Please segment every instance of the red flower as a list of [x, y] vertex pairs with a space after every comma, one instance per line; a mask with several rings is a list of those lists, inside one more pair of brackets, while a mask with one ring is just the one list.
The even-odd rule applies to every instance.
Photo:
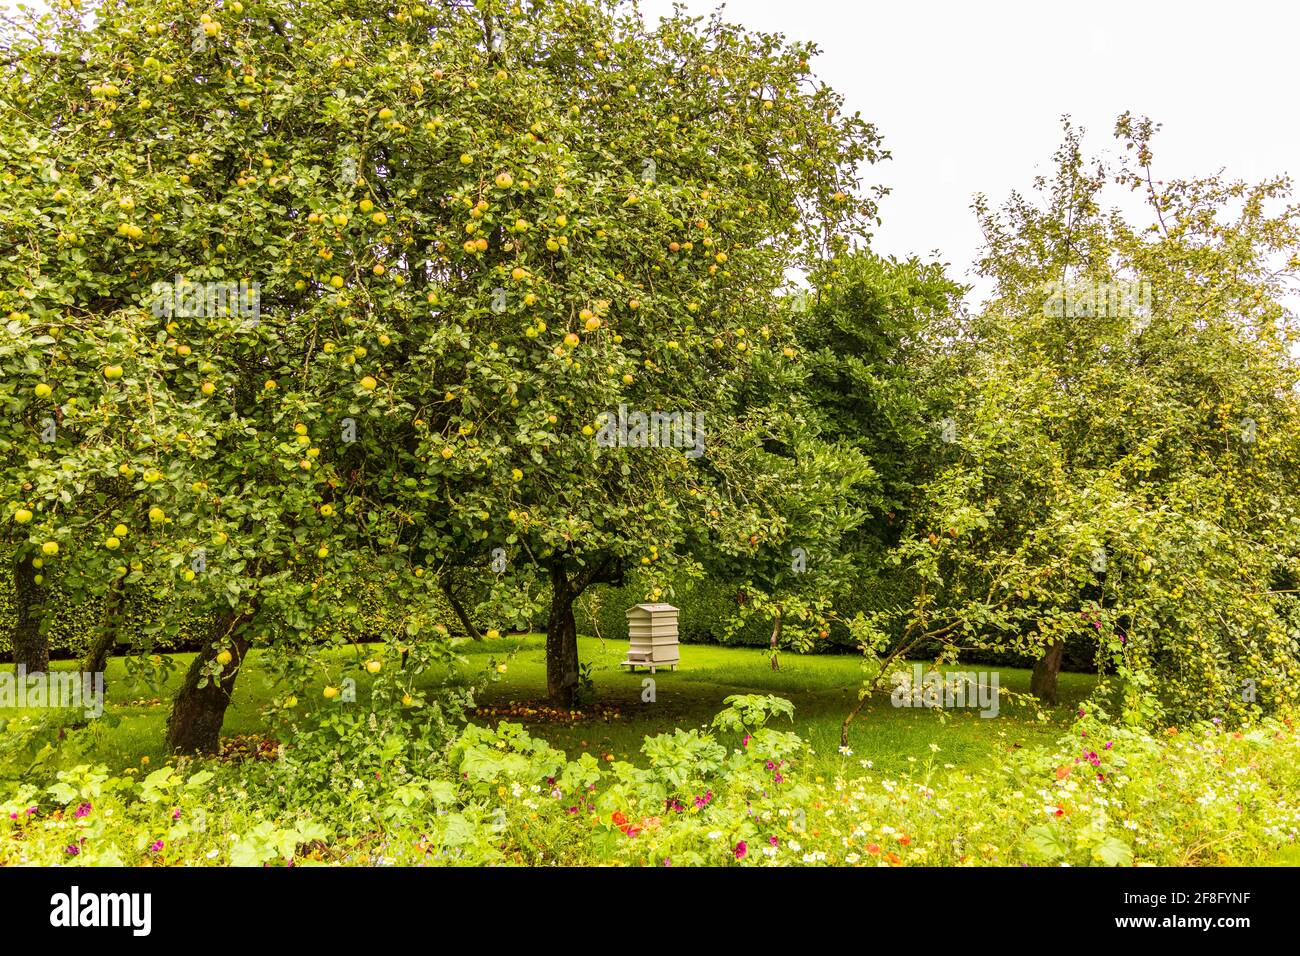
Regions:
[[611, 816], [611, 821], [617, 826], [621, 828], [626, 827], [628, 820], [624, 813], [621, 811], [615, 811]]
[[745, 841], [741, 841], [737, 843], [734, 852], [735, 858], [739, 860], [745, 856], [747, 852], [747, 845]]
[[867, 846], [867, 850], [869, 853], [876, 854], [880, 853], [880, 847], [876, 843], [872, 843]]

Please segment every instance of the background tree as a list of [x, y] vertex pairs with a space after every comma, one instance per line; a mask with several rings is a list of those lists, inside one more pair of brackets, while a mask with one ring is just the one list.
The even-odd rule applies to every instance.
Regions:
[[[1087, 635], [1101, 666], [1122, 676], [1132, 718], [1150, 718], [1162, 705], [1181, 717], [1240, 713], [1258, 703], [1288, 700], [1294, 669], [1295, 497], [1286, 490], [1296, 449], [1295, 320], [1285, 300], [1296, 270], [1297, 209], [1284, 204], [1289, 184], [1282, 179], [1251, 186], [1212, 178], [1158, 183], [1150, 173], [1152, 124], [1124, 116], [1116, 126], [1130, 158], [1113, 170], [1084, 161], [1079, 134], [1068, 126], [1054, 177], [1035, 184], [1046, 197], [1042, 209], [1016, 194], [999, 214], [976, 202], [988, 245], [980, 269], [997, 281], [996, 296], [968, 327], [962, 386], [952, 402], [953, 441], [937, 444], [934, 478], [922, 485], [894, 559], [917, 577], [923, 597], [901, 612], [909, 629], [940, 635], [952, 656], [964, 647], [997, 646], [1044, 656], [1034, 676], [1039, 695], [1053, 701], [1062, 642]], [[1118, 212], [1103, 212], [1101, 190], [1111, 175], [1145, 195], [1152, 224], [1135, 228]]]

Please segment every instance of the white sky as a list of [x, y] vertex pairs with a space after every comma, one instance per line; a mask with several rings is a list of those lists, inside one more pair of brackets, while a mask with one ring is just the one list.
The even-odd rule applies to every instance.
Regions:
[[[1014, 187], [1028, 192], [1034, 174], [1050, 172], [1063, 112], [1088, 130], [1088, 152], [1112, 149], [1114, 120], [1127, 109], [1164, 124], [1154, 143], [1157, 176], [1209, 175], [1223, 168], [1230, 176], [1256, 179], [1281, 172], [1300, 177], [1300, 4], [1293, 0], [1236, 0], [1218, 3], [1096, 0], [1086, 3], [919, 0], [879, 3], [850, 0], [734, 0], [723, 8], [727, 19], [758, 30], [816, 42], [823, 52], [811, 62], [815, 73], [845, 97], [845, 108], [876, 124], [894, 158], [864, 171], [864, 182], [878, 182], [894, 190], [881, 205], [882, 224], [872, 245], [878, 252], [900, 256], [938, 251], [963, 281], [981, 241], [969, 200], [982, 191], [998, 206]], [[672, 0], [640, 0], [650, 22], [672, 9]], [[719, 5], [705, 0], [684, 0], [688, 12], [706, 15]]]

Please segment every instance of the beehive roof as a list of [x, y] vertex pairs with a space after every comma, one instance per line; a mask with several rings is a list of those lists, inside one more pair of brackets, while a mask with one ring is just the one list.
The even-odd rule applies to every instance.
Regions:
[[671, 611], [678, 611], [679, 609], [672, 605], [664, 603], [642, 603], [629, 608], [626, 614], [629, 616], [638, 610], [642, 610], [648, 612]]

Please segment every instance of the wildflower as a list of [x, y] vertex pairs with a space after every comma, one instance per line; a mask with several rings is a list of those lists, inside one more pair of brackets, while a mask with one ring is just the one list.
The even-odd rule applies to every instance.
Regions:
[[774, 835], [769, 837], [769, 842], [771, 846], [777, 846], [779, 843], [779, 838]]
[[867, 845], [867, 851], [872, 854], [877, 854], [881, 851], [879, 845], [875, 843], [872, 843]]
[[741, 859], [747, 854], [747, 846], [746, 842], [742, 840], [736, 844], [734, 851], [734, 855], [737, 860]]
[[750, 734], [745, 734], [742, 740], [742, 747], [747, 747], [748, 743], [752, 739]]
[[151, 852], [156, 853], [160, 852], [164, 847], [164, 841], [160, 839], [151, 844], [149, 848]]
[[78, 855], [80, 851], [80, 847], [75, 844], [70, 844], [65, 848], [65, 852], [69, 855], [74, 856]]
[[178, 808], [175, 808], [172, 814], [172, 818], [175, 822], [180, 819], [182, 815], [182, 811]]
[[615, 811], [611, 816], [611, 821], [617, 826], [621, 828], [625, 827], [628, 821], [626, 815], [621, 811]]
[[849, 757], [853, 756], [853, 752], [851, 748], [846, 745], [839, 748], [839, 752], [842, 756]]
[[92, 805], [88, 802], [82, 802], [77, 808], [75, 812], [75, 818], [80, 819], [89, 815], [92, 809]]

